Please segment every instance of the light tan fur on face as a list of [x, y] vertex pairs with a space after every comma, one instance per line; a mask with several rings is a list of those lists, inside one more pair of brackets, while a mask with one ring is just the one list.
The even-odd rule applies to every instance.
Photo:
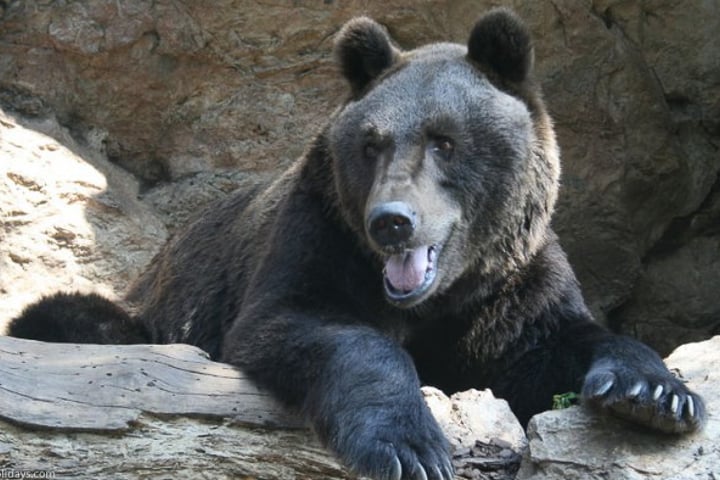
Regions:
[[422, 146], [415, 146], [389, 157], [377, 163], [374, 183], [367, 200], [365, 213], [366, 217], [375, 206], [386, 202], [401, 201], [411, 206], [417, 216], [417, 229], [406, 249], [423, 245], [435, 245], [444, 242], [453, 224], [461, 219], [461, 208], [440, 188], [440, 173], [438, 167], [431, 159], [426, 158]]

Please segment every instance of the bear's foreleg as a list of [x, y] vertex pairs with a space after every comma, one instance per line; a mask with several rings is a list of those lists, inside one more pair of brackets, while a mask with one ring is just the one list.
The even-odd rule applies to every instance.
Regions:
[[239, 366], [258, 383], [286, 404], [300, 411], [311, 423], [322, 442], [356, 473], [376, 479], [451, 479], [453, 471], [446, 439], [422, 398], [418, 377], [411, 358], [396, 342], [369, 327], [328, 322], [326, 314], [324, 321], [314, 320], [321, 317], [287, 313], [261, 319], [254, 315], [252, 324], [229, 334], [225, 347], [225, 360]]
[[572, 392], [580, 393], [581, 401], [601, 411], [610, 413], [660, 431], [674, 433], [688, 432], [700, 429], [705, 421], [705, 408], [702, 398], [691, 391], [667, 369], [662, 360], [652, 349], [636, 340], [613, 334], [584, 315], [561, 315], [554, 333], [543, 338], [533, 335], [520, 340], [500, 362], [493, 382], [489, 385], [495, 394], [506, 399], [522, 424], [526, 426], [532, 415], [551, 408], [554, 395]]

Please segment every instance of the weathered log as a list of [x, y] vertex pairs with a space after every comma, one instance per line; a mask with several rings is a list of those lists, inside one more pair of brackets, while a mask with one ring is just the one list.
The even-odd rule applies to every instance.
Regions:
[[[5, 478], [22, 478], [22, 474], [34, 473], [39, 478], [183, 479], [187, 478], [336, 479], [350, 476], [317, 441], [311, 432], [232, 366], [210, 361], [202, 350], [186, 345], [139, 345], [121, 346], [54, 344], [0, 337], [0, 467]], [[459, 453], [456, 459], [460, 472], [473, 475], [471, 462], [465, 462], [476, 442], [509, 441], [518, 452], [524, 448], [524, 437], [516, 422], [506, 415], [496, 422], [500, 432], [487, 431], [489, 393], [471, 391], [449, 398], [430, 388], [425, 397]], [[500, 465], [496, 473], [500, 475], [516, 469], [518, 465]], [[481, 476], [475, 471], [474, 478], [506, 478], [501, 476]]]

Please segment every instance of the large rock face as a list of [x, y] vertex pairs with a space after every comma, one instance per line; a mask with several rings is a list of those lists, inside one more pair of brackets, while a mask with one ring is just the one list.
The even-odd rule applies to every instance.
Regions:
[[[38, 124], [56, 121], [60, 151], [68, 146], [75, 159], [24, 146], [9, 147], [8, 125], [0, 124], [0, 141], [5, 145], [2, 181], [12, 185], [1, 192], [3, 209], [2, 276], [0, 280], [0, 303], [7, 315], [33, 295], [82, 278], [122, 294], [128, 273], [134, 273], [164, 238], [163, 226], [172, 230], [200, 206], [246, 180], [249, 172], [270, 175], [293, 159], [345, 93], [329, 55], [334, 31], [351, 16], [365, 12], [385, 24], [401, 44], [410, 46], [438, 39], [464, 42], [476, 15], [498, 2], [455, 0], [360, 2], [248, 2], [221, 0], [212, 3], [148, 0], [49, 2], [31, 0], [0, 2], [0, 106]], [[677, 343], [706, 337], [720, 328], [720, 296], [716, 294], [720, 261], [720, 81], [720, 7], [717, 2], [570, 0], [527, 2], [507, 1], [527, 20], [536, 38], [537, 73], [556, 123], [564, 161], [564, 187], [555, 224], [596, 315], [620, 330], [635, 334], [666, 353]], [[109, 184], [101, 197], [123, 206], [106, 215], [81, 201], [72, 205], [85, 211], [89, 225], [105, 225], [113, 245], [81, 258], [71, 249], [71, 271], [47, 261], [41, 246], [53, 247], [52, 232], [33, 241], [36, 250], [23, 250], [26, 260], [13, 260], [29, 237], [6, 212], [24, 211], [26, 223], [62, 192], [34, 190], [47, 198], [26, 204], [22, 169], [33, 168], [39, 154], [49, 162], [33, 181], [55, 182], [61, 172], [73, 186], [85, 183], [105, 189], [99, 177], [112, 172], [125, 189]], [[71, 172], [65, 162], [85, 162], [90, 167]], [[62, 282], [37, 281], [54, 276], [68, 278]], [[84, 249], [96, 248], [88, 236]], [[125, 250], [137, 253], [131, 262]]]

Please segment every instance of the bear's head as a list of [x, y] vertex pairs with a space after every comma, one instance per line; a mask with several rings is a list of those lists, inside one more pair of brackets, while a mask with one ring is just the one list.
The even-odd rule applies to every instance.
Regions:
[[481, 17], [471, 31], [467, 45], [440, 43], [402, 52], [389, 37], [384, 28], [369, 18], [356, 18], [345, 25], [337, 36], [335, 48], [336, 59], [351, 89], [351, 98], [333, 117], [328, 136], [336, 192], [345, 221], [379, 257], [384, 267], [383, 281], [387, 299], [397, 307], [409, 308], [447, 290], [462, 277], [489, 280], [503, 278], [527, 264], [544, 242], [558, 190], [559, 160], [553, 129], [532, 76], [533, 52], [528, 30], [512, 12], [498, 8]]

